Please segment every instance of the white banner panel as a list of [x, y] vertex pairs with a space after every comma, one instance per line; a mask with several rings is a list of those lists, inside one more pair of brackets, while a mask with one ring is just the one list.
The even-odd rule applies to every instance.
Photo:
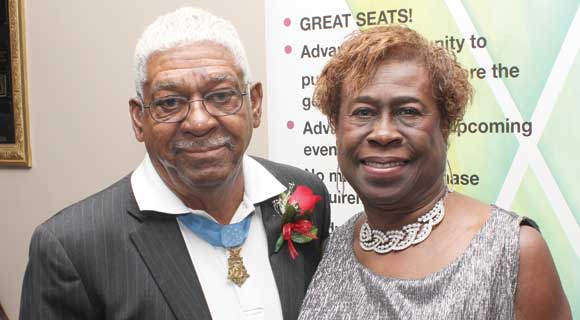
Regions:
[[325, 63], [337, 50], [344, 37], [357, 28], [355, 21], [346, 2], [328, 0], [306, 1], [266, 1], [267, 91], [269, 138], [269, 158], [274, 161], [286, 163], [315, 173], [324, 181], [331, 195], [332, 203], [333, 223], [340, 225], [355, 213], [363, 209], [359, 199], [346, 182], [342, 193], [343, 183], [337, 169], [335, 139], [326, 118], [312, 106], [312, 94], [317, 77]]

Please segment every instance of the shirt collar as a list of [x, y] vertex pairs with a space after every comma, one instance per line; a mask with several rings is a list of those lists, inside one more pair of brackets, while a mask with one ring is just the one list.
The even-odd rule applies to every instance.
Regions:
[[[160, 177], [153, 165], [147, 153], [144, 159], [137, 169], [131, 174], [131, 186], [138, 206], [141, 211], [147, 210], [161, 212], [169, 214], [180, 214], [193, 213], [202, 215], [214, 219], [202, 210], [194, 210], [187, 207], [167, 186]], [[231, 223], [239, 222], [254, 211], [252, 206], [277, 195], [285, 191], [286, 187], [279, 182], [270, 172], [254, 159], [244, 154], [242, 165], [244, 177], [244, 192], [243, 199], [232, 219]]]

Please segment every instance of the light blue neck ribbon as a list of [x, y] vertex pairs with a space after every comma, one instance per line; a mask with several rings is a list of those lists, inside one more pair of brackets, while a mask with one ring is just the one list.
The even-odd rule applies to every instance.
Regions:
[[226, 225], [222, 225], [214, 221], [202, 216], [194, 214], [189, 214], [187, 215], [179, 216], [178, 219], [192, 231], [192, 232], [212, 245], [227, 248], [237, 247], [243, 244], [247, 237], [251, 221], [252, 214], [249, 215], [240, 222]]

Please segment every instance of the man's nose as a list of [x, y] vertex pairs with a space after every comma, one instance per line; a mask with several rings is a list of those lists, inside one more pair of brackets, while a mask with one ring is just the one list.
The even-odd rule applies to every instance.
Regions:
[[213, 130], [219, 124], [216, 118], [208, 112], [203, 104], [202, 100], [196, 100], [190, 102], [189, 108], [189, 112], [186, 118], [182, 121], [181, 126], [182, 129], [196, 136], [202, 136]]

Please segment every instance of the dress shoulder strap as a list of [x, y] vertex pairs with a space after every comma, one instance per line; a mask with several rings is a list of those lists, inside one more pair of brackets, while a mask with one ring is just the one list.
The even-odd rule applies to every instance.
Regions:
[[520, 222], [520, 226], [529, 226], [537, 230], [538, 231], [540, 231], [539, 225], [533, 220], [531, 218], [523, 216]]

